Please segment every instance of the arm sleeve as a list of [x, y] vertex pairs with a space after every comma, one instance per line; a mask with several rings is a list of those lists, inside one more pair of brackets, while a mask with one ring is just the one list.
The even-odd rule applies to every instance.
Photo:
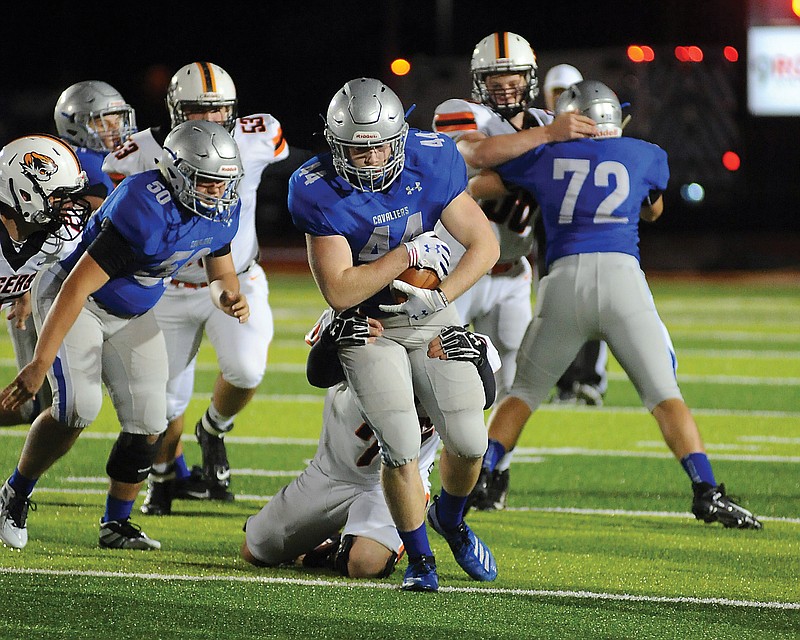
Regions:
[[105, 219], [102, 224], [101, 230], [86, 250], [109, 277], [113, 277], [128, 265], [136, 261], [137, 257], [132, 247], [128, 241], [114, 226], [109, 219]]
[[221, 257], [231, 253], [231, 246], [230, 242], [219, 249], [210, 253], [210, 257]]

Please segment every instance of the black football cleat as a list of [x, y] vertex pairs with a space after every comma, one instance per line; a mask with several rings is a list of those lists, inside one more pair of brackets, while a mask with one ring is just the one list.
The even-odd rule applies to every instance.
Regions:
[[203, 462], [202, 469], [205, 476], [209, 493], [209, 500], [234, 501], [234, 495], [229, 491], [230, 481], [230, 468], [225, 447], [224, 438], [209, 433], [202, 425], [202, 420], [199, 420], [195, 428], [196, 437], [201, 449]]
[[694, 497], [692, 505], [692, 512], [697, 519], [707, 523], [720, 522], [725, 528], [761, 529], [763, 525], [752, 513], [739, 505], [731, 498], [726, 495], [724, 484], [713, 487], [707, 483], [696, 483], [694, 487]]

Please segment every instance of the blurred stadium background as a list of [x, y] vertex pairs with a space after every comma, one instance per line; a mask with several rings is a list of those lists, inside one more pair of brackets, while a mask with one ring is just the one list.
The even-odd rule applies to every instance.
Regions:
[[[510, 30], [527, 37], [538, 54], [540, 83], [549, 67], [566, 61], [615, 89], [633, 117], [626, 133], [659, 144], [669, 153], [672, 176], [667, 197], [667, 214], [654, 226], [642, 225], [642, 262], [646, 270], [716, 271], [745, 270], [773, 272], [800, 269], [800, 2], [796, 0], [665, 0], [655, 3], [615, 0], [605, 2], [531, 3], [502, 0], [387, 0], [369, 4], [348, 0], [332, 3], [313, 0], [303, 3], [227, 3], [212, 11], [177, 4], [141, 3], [134, 7], [99, 2], [22, 4], [4, 16], [5, 80], [0, 97], [0, 144], [28, 132], [53, 132], [52, 109], [61, 90], [75, 82], [94, 78], [112, 83], [136, 109], [140, 129], [160, 123], [166, 116], [163, 99], [170, 75], [184, 63], [199, 59], [214, 61], [229, 71], [237, 84], [241, 115], [264, 111], [279, 118], [294, 155], [265, 174], [259, 200], [259, 233], [267, 262], [304, 262], [302, 239], [293, 227], [285, 207], [286, 179], [294, 168], [324, 145], [321, 116], [332, 93], [353, 76], [380, 77], [397, 91], [407, 107], [417, 104], [409, 118], [413, 126], [429, 129], [434, 107], [445, 98], [470, 95], [469, 61], [474, 43], [495, 30]], [[394, 75], [390, 63], [400, 57], [411, 63], [407, 75]]]

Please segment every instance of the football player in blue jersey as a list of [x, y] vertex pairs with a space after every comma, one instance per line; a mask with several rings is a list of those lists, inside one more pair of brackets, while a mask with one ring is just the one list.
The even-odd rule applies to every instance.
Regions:
[[131, 135], [137, 132], [134, 110], [114, 87], [102, 81], [91, 80], [75, 83], [63, 91], [54, 107], [54, 121], [58, 135], [74, 148], [90, 182], [86, 196], [93, 209], [97, 209], [114, 187], [113, 181], [101, 168], [107, 154], [118, 147]]
[[[461, 567], [476, 580], [494, 580], [497, 570], [491, 552], [463, 521], [464, 504], [479, 472], [487, 437], [482, 421], [483, 390], [476, 368], [465, 362], [428, 359], [428, 344], [444, 326], [459, 324], [458, 312], [451, 303], [497, 262], [499, 247], [485, 216], [466, 191], [466, 167], [452, 140], [434, 132], [409, 130], [402, 105], [395, 93], [377, 79], [359, 78], [346, 83], [334, 96], [327, 110], [325, 134], [332, 153], [315, 156], [293, 174], [289, 186], [289, 208], [296, 226], [306, 234], [308, 260], [319, 288], [329, 305], [346, 316], [357, 313], [379, 318], [384, 330], [374, 343], [338, 348], [338, 354], [360, 411], [381, 444], [382, 482], [387, 504], [410, 559], [402, 587], [407, 590], [437, 591], [438, 576], [425, 525], [426, 498], [417, 465], [421, 438], [414, 394], [437, 426], [444, 445], [441, 461], [442, 491], [427, 514], [432, 526], [445, 537]], [[456, 268], [448, 272], [449, 248], [431, 231], [439, 220], [467, 250]], [[410, 267], [435, 269], [441, 283], [437, 289], [422, 289], [397, 279]], [[407, 297], [402, 302], [394, 298], [390, 286]]]
[[597, 122], [597, 137], [544, 145], [496, 168], [501, 180], [530, 190], [541, 204], [547, 239], [546, 260], [549, 273], [541, 281], [533, 317], [520, 348], [515, 379], [509, 395], [497, 405], [489, 420], [489, 444], [484, 463], [492, 466], [506, 451], [514, 447], [525, 424], [587, 339], [604, 339], [638, 391], [642, 401], [655, 418], [667, 445], [691, 478], [694, 496], [691, 510], [697, 519], [738, 528], [762, 528], [758, 519], [727, 496], [723, 485], [717, 484], [696, 423], [681, 394], [676, 379], [677, 360], [667, 330], [659, 316], [639, 262], [638, 220], [655, 221], [663, 212], [663, 196], [669, 176], [666, 153], [659, 147], [641, 140], [623, 137], [620, 102], [612, 90], [599, 81], [585, 80], [571, 86], [558, 98], [556, 113], [572, 111], [584, 114]]
[[[84, 201], [89, 204], [92, 211], [97, 209], [114, 185], [101, 168], [104, 157], [130, 134], [136, 131], [134, 110], [127, 104], [118, 91], [106, 83], [98, 81], [84, 81], [72, 85], [63, 92], [57, 102], [54, 113], [55, 126], [59, 137], [71, 146], [89, 182], [81, 193]], [[30, 294], [26, 293], [15, 299], [13, 308], [7, 316], [7, 327], [19, 369], [23, 368], [32, 358], [36, 342], [36, 332], [27, 321], [31, 311]], [[75, 247], [80, 229], [76, 229], [70, 238], [50, 236], [41, 248], [47, 250], [37, 257], [37, 270], [48, 268], [52, 263], [68, 255]], [[30, 423], [44, 407], [49, 406], [51, 398], [49, 386], [45, 383], [33, 403], [27, 403], [24, 411], [18, 418], [10, 417], [9, 421]]]
[[15, 471], [0, 490], [0, 540], [14, 548], [24, 548], [28, 538], [26, 523], [31, 493], [40, 476], [72, 446], [84, 428], [95, 419], [102, 405], [102, 384], [109, 390], [122, 430], [109, 456], [106, 471], [111, 479], [98, 543], [104, 548], [157, 549], [161, 546], [129, 521], [134, 501], [148, 473], [166, 425], [166, 385], [168, 369], [164, 340], [151, 310], [164, 292], [168, 278], [187, 261], [203, 258], [214, 304], [243, 323], [249, 316], [248, 303], [242, 295], [230, 255], [230, 242], [237, 230], [239, 206], [237, 188], [243, 172], [236, 143], [226, 129], [213, 122], [185, 122], [174, 129], [166, 138], [159, 169], [124, 179], [90, 220], [74, 253], [37, 275], [33, 285], [34, 319], [39, 337], [33, 359], [0, 394], [0, 404], [11, 411], [34, 395], [47, 375], [53, 392], [53, 406], [34, 419]]

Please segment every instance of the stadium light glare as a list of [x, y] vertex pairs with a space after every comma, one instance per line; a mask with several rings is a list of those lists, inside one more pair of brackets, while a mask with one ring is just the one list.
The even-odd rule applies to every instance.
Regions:
[[727, 170], [732, 172], [736, 171], [740, 168], [741, 164], [741, 160], [739, 155], [735, 152], [730, 150], [725, 152], [722, 156], [722, 164]]
[[[726, 60], [730, 62], [737, 62], [739, 59], [739, 53], [737, 49], [732, 46], [725, 46], [723, 50], [723, 54]], [[800, 0], [796, 1], [800, 2]]]
[[694, 183], [685, 184], [680, 187], [680, 194], [683, 200], [691, 204], [701, 204], [705, 197], [705, 189], [699, 183], [693, 182]]
[[627, 55], [630, 60], [635, 63], [648, 62], [652, 62], [654, 59], [654, 51], [650, 46], [644, 45], [629, 45], [627, 49]]
[[397, 58], [391, 62], [390, 66], [391, 70], [395, 75], [402, 76], [407, 75], [411, 69], [411, 65], [409, 61], [403, 58]]
[[692, 62], [700, 62], [703, 60], [704, 56], [703, 52], [701, 48], [696, 46], [690, 46], [686, 49], [688, 50], [689, 60]]

